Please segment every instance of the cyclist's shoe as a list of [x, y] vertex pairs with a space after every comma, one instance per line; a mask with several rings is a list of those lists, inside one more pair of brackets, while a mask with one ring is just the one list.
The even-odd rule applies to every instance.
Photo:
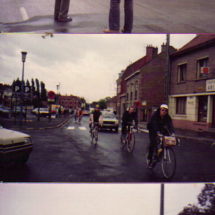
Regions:
[[152, 159], [148, 159], [147, 164], [149, 169], [152, 169], [153, 168], [153, 164]]

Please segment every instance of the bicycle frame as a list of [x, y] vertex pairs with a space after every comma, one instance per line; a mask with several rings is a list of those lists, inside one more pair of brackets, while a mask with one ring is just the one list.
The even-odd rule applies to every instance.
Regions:
[[127, 149], [129, 153], [130, 151], [130, 153], [134, 150], [135, 142], [135, 138], [133, 130], [134, 126], [127, 125], [126, 128], [125, 135], [123, 136], [122, 134], [121, 139], [122, 147], [120, 148], [124, 148], [125, 145], [127, 145]]
[[97, 144], [98, 138], [98, 124], [100, 123], [94, 122], [92, 126], [92, 131], [91, 135], [92, 139], [92, 143]]

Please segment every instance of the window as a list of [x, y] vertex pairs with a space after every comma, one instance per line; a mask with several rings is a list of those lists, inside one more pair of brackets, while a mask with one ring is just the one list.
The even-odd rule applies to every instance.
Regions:
[[209, 59], [207, 56], [207, 58], [199, 59], [197, 62], [197, 78], [203, 78], [208, 77], [208, 74], [205, 74], [201, 73], [201, 68], [204, 67], [208, 67], [208, 63]]
[[133, 92], [130, 92], [130, 100], [134, 99], [133, 98]]
[[178, 68], [178, 82], [181, 82], [186, 80], [187, 65], [188, 64], [181, 64], [183, 65], [179, 65]]
[[179, 97], [177, 98], [176, 99], [176, 114], [186, 114], [186, 97]]
[[137, 99], [138, 87], [138, 81], [136, 81], [135, 84], [135, 99]]

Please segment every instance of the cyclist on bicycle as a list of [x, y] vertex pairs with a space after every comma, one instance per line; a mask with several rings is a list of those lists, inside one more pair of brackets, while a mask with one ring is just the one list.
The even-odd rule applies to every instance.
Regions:
[[78, 108], [76, 108], [74, 112], [75, 121], [75, 123], [78, 117]]
[[126, 132], [126, 127], [127, 125], [132, 126], [130, 125], [135, 125], [135, 129], [137, 127], [138, 123], [137, 117], [133, 107], [131, 107], [126, 111], [124, 113], [122, 119], [122, 135], [124, 136]]
[[81, 108], [80, 108], [78, 112], [78, 116], [79, 122], [81, 121], [83, 114], [83, 112]]
[[155, 112], [152, 116], [150, 120], [147, 125], [147, 129], [149, 130], [149, 134], [150, 144], [148, 158], [148, 167], [151, 168], [152, 168], [153, 164], [152, 163], [152, 156], [157, 143], [157, 136], [167, 135], [166, 136], [172, 135], [173, 137], [174, 133], [174, 129], [170, 115], [168, 113], [168, 105], [164, 104], [162, 104]]
[[94, 122], [98, 123], [102, 123], [103, 120], [102, 113], [99, 109], [99, 105], [96, 105], [96, 106], [95, 110], [92, 111], [90, 115], [89, 128], [90, 126], [90, 134], [92, 131], [92, 125]]

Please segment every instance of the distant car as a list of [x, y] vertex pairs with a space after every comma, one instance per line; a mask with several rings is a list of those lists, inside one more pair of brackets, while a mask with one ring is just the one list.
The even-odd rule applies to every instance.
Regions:
[[83, 115], [90, 115], [90, 110], [83, 110]]
[[[14, 115], [19, 116], [20, 116], [21, 107], [20, 106], [17, 106], [13, 107], [13, 109], [11, 115], [12, 116], [16, 116]], [[26, 113], [24, 105], [23, 108], [22, 112], [24, 117], [26, 116]]]
[[108, 112], [103, 112], [102, 114], [103, 118], [103, 122], [102, 126], [99, 127], [99, 129], [115, 129], [115, 132], [118, 132], [119, 125], [119, 121], [116, 117], [115, 114]]
[[37, 117], [39, 112], [39, 116], [44, 117], [49, 116], [49, 109], [47, 108], [39, 108], [41, 109], [37, 109], [36, 113]]
[[36, 115], [38, 111], [38, 108], [36, 108], [32, 110], [31, 113], [35, 114]]
[[9, 116], [9, 110], [6, 109], [2, 107], [0, 107], [0, 117], [3, 117], [8, 118]]
[[23, 164], [27, 162], [29, 158], [29, 156], [33, 149], [33, 143], [30, 135], [4, 128], [0, 125], [0, 164], [11, 162], [23, 163]]

